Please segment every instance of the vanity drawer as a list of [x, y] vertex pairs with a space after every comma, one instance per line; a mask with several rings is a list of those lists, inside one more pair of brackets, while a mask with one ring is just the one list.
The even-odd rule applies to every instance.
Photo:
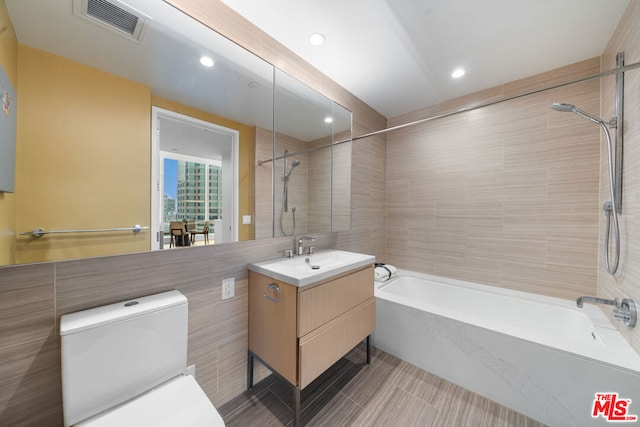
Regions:
[[298, 337], [302, 337], [307, 334], [365, 301], [374, 296], [374, 282], [373, 265], [363, 269], [300, 292], [298, 298]]
[[363, 303], [345, 313], [341, 316], [306, 336], [300, 338], [299, 363], [299, 385], [302, 389], [311, 382], [366, 337], [375, 330], [375, 298], [371, 297]]

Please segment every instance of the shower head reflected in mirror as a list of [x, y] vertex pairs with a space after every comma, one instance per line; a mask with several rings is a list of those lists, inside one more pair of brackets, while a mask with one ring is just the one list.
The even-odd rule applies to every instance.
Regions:
[[290, 169], [285, 173], [285, 180], [287, 180], [290, 176], [293, 171], [294, 168], [300, 165], [300, 161], [299, 160], [295, 160], [292, 164]]

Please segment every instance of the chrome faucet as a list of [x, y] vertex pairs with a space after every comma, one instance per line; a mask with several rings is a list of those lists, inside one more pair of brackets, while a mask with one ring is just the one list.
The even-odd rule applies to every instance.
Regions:
[[613, 317], [618, 320], [622, 321], [624, 325], [633, 328], [637, 322], [637, 311], [635, 302], [632, 299], [624, 298], [621, 302], [617, 297], [612, 300], [586, 296], [581, 296], [576, 299], [576, 303], [577, 307], [582, 308], [584, 302], [602, 304], [611, 305], [615, 307], [613, 311]]
[[304, 255], [304, 242], [305, 240], [310, 241], [315, 241], [315, 237], [311, 236], [298, 236], [296, 240], [297, 240], [296, 253], [298, 255]]
[[576, 299], [576, 303], [577, 307], [582, 308], [584, 302], [598, 304], [602, 304], [615, 306], [616, 308], [620, 307], [620, 301], [616, 298], [612, 300], [605, 299], [601, 298], [586, 296], [581, 296]]

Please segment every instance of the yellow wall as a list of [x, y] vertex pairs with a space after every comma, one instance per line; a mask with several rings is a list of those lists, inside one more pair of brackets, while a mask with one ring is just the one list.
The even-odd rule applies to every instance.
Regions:
[[246, 125], [224, 118], [207, 113], [172, 101], [157, 97], [152, 97], [152, 105], [158, 107], [175, 112], [232, 129], [239, 131], [239, 209], [237, 221], [238, 221], [238, 236], [239, 240], [254, 240], [254, 224], [246, 225], [242, 225], [242, 215], [251, 215], [255, 223], [253, 208], [253, 185], [254, 177], [253, 172], [254, 168], [253, 165], [255, 156], [254, 139], [255, 128], [251, 126]]
[[[17, 231], [26, 231], [38, 227], [53, 230], [129, 227], [135, 224], [150, 226], [150, 140], [151, 96], [149, 88], [21, 44], [18, 49], [19, 95], [17, 162]], [[150, 233], [115, 232], [78, 234], [48, 235], [38, 239], [22, 236], [17, 240], [16, 263], [55, 260], [150, 250]]]
[[[4, 193], [0, 192], [0, 265], [10, 264], [14, 262], [16, 215], [16, 193]], [[8, 15], [4, 0], [0, 0], [0, 64], [17, 92], [17, 58], [18, 46], [16, 36]]]
[[[15, 199], [9, 237], [15, 243], [13, 230], [26, 231], [39, 227], [49, 230], [62, 230], [129, 227], [135, 224], [150, 226], [150, 207], [151, 105], [238, 130], [240, 134], [239, 182], [240, 186], [239, 215], [239, 240], [254, 239], [253, 225], [241, 225], [241, 215], [253, 215], [253, 186], [254, 128], [167, 100], [151, 96], [150, 88], [42, 51], [16, 43], [20, 101], [18, 117], [17, 168], [16, 191], [20, 196]], [[150, 249], [150, 233], [117, 232], [113, 233], [60, 234], [37, 238], [18, 236], [14, 252], [9, 244], [5, 245], [7, 263], [26, 263], [144, 251]], [[0, 197], [0, 209], [7, 205]]]

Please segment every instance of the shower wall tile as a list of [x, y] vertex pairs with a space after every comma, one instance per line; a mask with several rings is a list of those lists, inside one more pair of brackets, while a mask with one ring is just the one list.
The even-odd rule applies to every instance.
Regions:
[[[592, 58], [563, 67], [556, 69], [527, 78], [504, 84], [504, 94], [506, 97], [515, 96], [570, 81], [593, 75], [599, 73], [599, 61]], [[568, 102], [566, 101], [557, 101], [560, 102]]]
[[[640, 151], [640, 74], [635, 70], [624, 73], [624, 144], [622, 212], [619, 217], [621, 241], [621, 255], [618, 273], [612, 277], [604, 269], [604, 220], [600, 218], [598, 257], [598, 296], [606, 298], [632, 298], [637, 304], [640, 300], [640, 216]], [[602, 70], [615, 69], [615, 58], [618, 52], [625, 52], [625, 65], [640, 62], [640, 0], [632, 0], [604, 52], [602, 58]], [[609, 77], [601, 81], [601, 115], [605, 120], [615, 115], [615, 78]], [[599, 206], [610, 199], [608, 184], [607, 159], [604, 138], [601, 145], [600, 168], [600, 191]], [[640, 352], [640, 328], [636, 327], [631, 329], [616, 321], [619, 330], [637, 351]], [[611, 317], [611, 310], [603, 309], [607, 315]]]
[[[309, 230], [331, 230], [332, 213], [331, 208], [333, 179], [332, 160], [337, 158], [332, 149], [325, 148], [308, 153], [309, 163], [306, 197], [308, 209], [307, 221]], [[313, 141], [309, 144], [309, 148], [326, 145], [331, 143], [331, 137]], [[334, 189], [336, 190], [341, 187], [339, 183], [345, 181], [339, 181]]]
[[496, 203], [487, 201], [473, 201], [458, 200], [460, 201], [445, 202], [437, 203], [436, 222], [435, 227], [439, 230], [457, 231], [463, 233], [476, 231], [493, 232], [500, 232], [503, 227], [503, 215], [502, 215], [504, 203], [500, 202]]
[[[572, 102], [598, 112], [599, 100], [599, 84], [588, 80], [582, 83], [509, 101], [392, 132], [388, 135], [387, 190], [387, 262], [417, 271], [548, 295], [575, 298], [576, 294], [595, 293], [598, 231], [600, 143], [598, 129], [591, 124], [550, 110], [551, 102]], [[497, 88], [479, 94], [390, 120], [389, 124], [397, 124], [448, 111], [454, 106], [475, 105], [595, 73], [599, 71], [600, 59], [595, 58]]]
[[[333, 147], [332, 176], [332, 198], [331, 202], [332, 212], [331, 217], [332, 223], [332, 231], [349, 230], [351, 223], [351, 205], [352, 199], [351, 186], [343, 184], [352, 182], [352, 148], [353, 142], [338, 145]], [[352, 134], [346, 133], [334, 136], [334, 140], [344, 140], [350, 138]]]
[[258, 161], [267, 160], [273, 158], [273, 132], [262, 128], [256, 127], [255, 132], [255, 142], [254, 177], [255, 181], [254, 186], [254, 212], [255, 238], [260, 239], [271, 238], [273, 235], [273, 211], [271, 207], [273, 198], [272, 186], [273, 176], [273, 162], [264, 163], [258, 166]]
[[[307, 222], [308, 212], [307, 194], [309, 187], [309, 156], [311, 152], [289, 157], [287, 166], [291, 168], [293, 160], [300, 160], [300, 164], [291, 175], [288, 187], [288, 212], [282, 213], [284, 194], [284, 163], [283, 159], [272, 162], [272, 166], [275, 170], [274, 199], [274, 209], [275, 235], [280, 236], [307, 233], [308, 226]], [[277, 132], [275, 139], [275, 157], [281, 157], [287, 151], [292, 154], [298, 152], [304, 151], [307, 147], [305, 142], [284, 134]], [[296, 225], [294, 231], [293, 222], [293, 206], [296, 206]], [[274, 141], [262, 140], [263, 144], [267, 144], [270, 148]], [[285, 235], [280, 226], [281, 214], [283, 219], [282, 225]], [[271, 205], [269, 200], [267, 205]], [[273, 157], [269, 154], [268, 158]]]

